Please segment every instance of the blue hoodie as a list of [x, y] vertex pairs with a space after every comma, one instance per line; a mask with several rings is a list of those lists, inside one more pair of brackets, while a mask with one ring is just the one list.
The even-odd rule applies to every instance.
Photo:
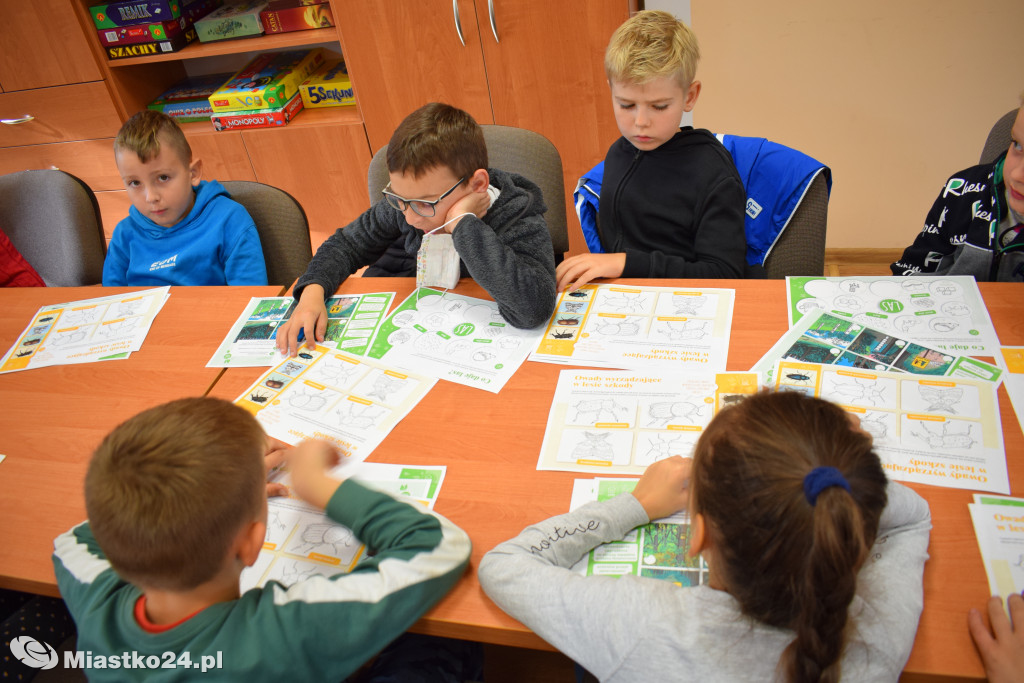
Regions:
[[224, 187], [217, 180], [201, 181], [195, 192], [195, 205], [182, 221], [170, 228], [159, 226], [132, 206], [128, 217], [118, 223], [108, 248], [103, 271], [103, 286], [224, 285], [267, 285], [267, 277], [261, 244], [254, 222], [243, 206], [232, 200]]

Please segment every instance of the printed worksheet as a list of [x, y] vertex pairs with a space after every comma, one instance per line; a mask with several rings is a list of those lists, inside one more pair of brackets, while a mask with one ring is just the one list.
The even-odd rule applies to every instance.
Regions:
[[1004, 601], [1012, 594], [1024, 592], [1024, 499], [974, 494], [974, 503], [968, 505], [990, 588], [990, 595], [1000, 595]]
[[777, 363], [774, 389], [798, 391], [835, 402], [859, 418], [861, 427], [873, 436], [876, 450], [888, 475], [894, 479], [948, 487], [980, 490], [1010, 494], [1004, 445], [995, 384], [981, 380], [957, 377], [932, 377], [784, 360]]
[[1004, 383], [1017, 417], [1018, 422], [1024, 431], [1024, 347], [1019, 346], [1001, 347], [998, 359], [1006, 371], [1003, 376]]
[[751, 369], [761, 375], [763, 385], [770, 386], [775, 382], [772, 373], [775, 362], [780, 359], [787, 359], [861, 369], [901, 372], [924, 375], [963, 377], [981, 379], [998, 385], [1004, 372], [998, 367], [970, 357], [955, 355], [904, 337], [896, 336], [874, 328], [866, 327], [855, 320], [818, 310], [803, 316]]
[[414, 369], [441, 379], [498, 393], [522, 363], [541, 335], [543, 328], [528, 330], [514, 328], [499, 314], [497, 304], [491, 301], [423, 288], [418, 288], [383, 323], [366, 356], [383, 360], [394, 366]]
[[[209, 362], [206, 367], [253, 367], [274, 365], [281, 358], [276, 349], [277, 328], [289, 319], [297, 303], [292, 297], [253, 297], [248, 303]], [[372, 338], [388, 311], [394, 296], [393, 292], [333, 296], [327, 300], [328, 325], [325, 333], [324, 346], [332, 346], [356, 355], [364, 355]]]
[[39, 309], [15, 343], [0, 360], [0, 373], [57, 365], [82, 363], [126, 358], [141, 347], [154, 320], [169, 296], [169, 286], [160, 288], [45, 306]]
[[[688, 513], [682, 511], [670, 517], [663, 518], [634, 529], [620, 541], [605, 543], [590, 551], [573, 569], [581, 574], [609, 576], [635, 575], [671, 581], [685, 587], [706, 584], [709, 576], [708, 567], [701, 556], [688, 557], [690, 542], [690, 526]], [[606, 500], [634, 489], [638, 479], [596, 479], [575, 479], [570, 509], [574, 510], [589, 502]]]
[[[366, 548], [348, 528], [333, 521], [320, 510], [299, 499], [290, 497], [275, 497], [268, 500], [267, 530], [264, 545], [255, 564], [242, 571], [240, 582], [242, 592], [254, 587], [262, 587], [267, 581], [275, 580], [286, 586], [315, 575], [329, 576], [350, 572], [366, 553]], [[374, 463], [362, 463], [357, 465], [345, 464], [334, 470], [335, 476], [351, 476], [367, 486], [433, 509], [445, 474], [445, 466], [415, 467]], [[276, 479], [287, 485], [291, 482], [285, 473]], [[339, 468], [344, 470], [344, 475], [337, 474]]]
[[313, 437], [330, 441], [341, 451], [347, 463], [362, 462], [437, 382], [435, 378], [399, 370], [385, 363], [318, 345], [314, 351], [303, 347], [296, 358], [288, 358], [269, 370], [234, 402], [255, 414], [269, 435], [291, 444]]
[[537, 466], [537, 470], [552, 470], [639, 475], [653, 462], [675, 455], [690, 456], [698, 438], [717, 410], [758, 391], [758, 379], [756, 373], [680, 373], [592, 370], [562, 370], [559, 375]]
[[788, 306], [791, 327], [805, 314], [817, 310], [824, 310], [896, 337], [911, 338], [952, 355], [975, 356], [995, 356], [999, 345], [989, 314], [974, 278], [970, 276], [901, 277], [787, 277]]
[[725, 371], [735, 296], [735, 290], [698, 288], [638, 287], [609, 284], [587, 284], [576, 290], [559, 294], [555, 311], [529, 360], [608, 368]]

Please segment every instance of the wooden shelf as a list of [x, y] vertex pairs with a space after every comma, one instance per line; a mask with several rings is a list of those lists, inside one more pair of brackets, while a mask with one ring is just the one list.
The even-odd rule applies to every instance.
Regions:
[[[246, 128], [223, 132], [258, 132], [264, 130], [279, 130], [285, 128], [291, 129], [305, 127], [316, 127], [335, 124], [362, 125], [362, 119], [357, 106], [343, 106], [339, 107], [331, 107], [303, 109], [288, 125], [262, 128]], [[181, 124], [182, 130], [187, 134], [207, 133], [214, 130], [211, 122], [193, 122]]]
[[108, 65], [113, 68], [150, 64], [160, 62], [176, 61], [270, 50], [338, 42], [338, 33], [334, 26], [324, 28], [298, 31], [236, 39], [203, 43], [196, 41], [179, 51], [156, 55], [112, 60], [108, 60]]

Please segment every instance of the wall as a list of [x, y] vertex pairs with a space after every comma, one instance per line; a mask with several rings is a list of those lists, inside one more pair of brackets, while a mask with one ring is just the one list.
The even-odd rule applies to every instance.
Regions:
[[1020, 0], [984, 0], [972, 3], [948, 0], [866, 0], [856, 3], [791, 0], [779, 4], [731, 0], [693, 0], [688, 9], [704, 55], [697, 74], [704, 86], [695, 110], [695, 124], [718, 132], [767, 137], [810, 154], [832, 167], [834, 182], [830, 205], [828, 248], [898, 248], [910, 244], [945, 179], [957, 170], [976, 164], [988, 130], [998, 117], [1019, 105], [1018, 95], [1024, 90], [1024, 3]]

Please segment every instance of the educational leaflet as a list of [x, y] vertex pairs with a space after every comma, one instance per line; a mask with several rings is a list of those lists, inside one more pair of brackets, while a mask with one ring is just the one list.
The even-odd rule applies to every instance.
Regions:
[[639, 475], [653, 462], [678, 454], [689, 457], [698, 438], [717, 410], [758, 391], [756, 373], [645, 373], [637, 371], [562, 370], [559, 375], [537, 466], [537, 470], [548, 470]]
[[[635, 575], [672, 581], [684, 587], [706, 584], [709, 576], [708, 566], [700, 555], [688, 557], [690, 542], [690, 526], [688, 513], [682, 511], [672, 516], [656, 520], [632, 530], [620, 541], [605, 543], [590, 551], [573, 569], [581, 574], [609, 576]], [[607, 500], [635, 488], [638, 479], [596, 479], [575, 479], [570, 509], [574, 510], [589, 502]]]
[[529, 360], [595, 367], [641, 369], [698, 369], [715, 372], [725, 370], [736, 290], [726, 289], [647, 287], [606, 284], [588, 284], [559, 296], [554, 313]]
[[928, 378], [914, 375], [782, 360], [776, 366], [774, 389], [798, 391], [835, 402], [859, 418], [861, 427], [873, 436], [876, 450], [888, 475], [894, 479], [948, 487], [980, 490], [1010, 494], [1004, 445], [995, 384], [977, 379], [954, 377]]
[[517, 329], [503, 319], [495, 302], [419, 287], [383, 322], [366, 356], [384, 360], [390, 365], [414, 369], [441, 379], [498, 393], [522, 363], [541, 335], [543, 328]]
[[0, 373], [57, 365], [84, 363], [127, 358], [131, 352], [140, 349], [156, 316], [169, 296], [169, 287], [158, 288], [46, 306], [39, 309], [13, 346], [0, 360]]
[[999, 345], [992, 323], [975, 279], [970, 276], [889, 277], [787, 277], [787, 288], [790, 325], [794, 325], [804, 314], [820, 309], [899, 338], [911, 338], [952, 355], [977, 356], [995, 356]]
[[[315, 575], [329, 576], [350, 572], [366, 553], [366, 548], [348, 528], [333, 521], [320, 510], [297, 498], [275, 497], [268, 500], [267, 530], [264, 544], [255, 564], [242, 572], [240, 582], [242, 592], [254, 587], [260, 587], [270, 580], [276, 580], [286, 586]], [[331, 470], [337, 476], [350, 476], [367, 486], [433, 509], [445, 475], [445, 466], [415, 467], [374, 463], [362, 463], [354, 466], [349, 464]], [[290, 483], [286, 475], [278, 481]], [[344, 475], [339, 474], [339, 468], [344, 468]]]
[[[296, 305], [293, 297], [253, 297], [248, 303], [209, 362], [206, 367], [248, 367], [271, 366], [281, 358], [276, 349], [276, 336], [278, 327], [289, 319]], [[357, 355], [364, 355], [372, 338], [390, 307], [394, 292], [355, 294], [330, 297], [326, 303], [328, 321], [324, 343]]]
[[974, 503], [968, 505], [989, 584], [991, 595], [1000, 595], [1004, 601], [1013, 593], [1024, 591], [1024, 499], [974, 494]]
[[318, 345], [314, 351], [303, 347], [296, 358], [288, 358], [267, 372], [234, 402], [255, 415], [269, 435], [291, 444], [314, 438], [327, 440], [335, 445], [349, 464], [363, 461], [394, 427], [436, 383], [436, 379], [395, 369], [384, 363]]
[[1024, 431], [1024, 347], [1018, 346], [1010, 346], [1000, 348], [1000, 354], [997, 359], [1006, 371], [1003, 376], [1004, 383], [1017, 417], [1018, 422]]
[[999, 367], [968, 357], [955, 355], [928, 347], [904, 337], [895, 336], [877, 329], [867, 327], [854, 320], [833, 315], [823, 310], [816, 310], [805, 315], [750, 369], [761, 374], [763, 385], [770, 386], [775, 382], [772, 373], [775, 362], [782, 358], [859, 369], [901, 372], [923, 375], [963, 377], [982, 379], [998, 386], [1003, 372]]

